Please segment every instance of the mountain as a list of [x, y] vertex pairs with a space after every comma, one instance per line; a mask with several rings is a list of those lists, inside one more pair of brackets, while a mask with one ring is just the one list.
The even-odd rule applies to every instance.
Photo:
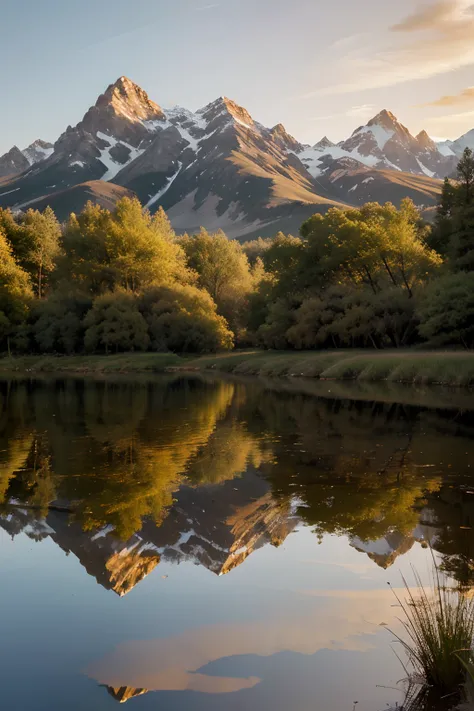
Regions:
[[17, 146], [13, 146], [9, 151], [0, 157], [0, 178], [2, 177], [14, 175], [21, 172], [30, 166], [27, 158]]
[[437, 144], [438, 150], [448, 157], [451, 156], [460, 157], [466, 147], [474, 151], [474, 128], [454, 141], [445, 141]]
[[405, 128], [390, 111], [383, 110], [363, 126], [356, 129], [350, 138], [336, 145], [331, 143], [326, 137], [313, 147], [305, 147], [297, 154], [314, 177], [320, 175], [329, 160], [337, 160], [343, 158], [349, 158], [371, 168], [392, 170], [441, 179], [453, 171], [456, 163], [455, 154], [448, 155], [441, 153], [436, 144], [424, 130], [415, 137]]
[[45, 159], [51, 155], [53, 151], [53, 145], [42, 140], [38, 139], [25, 149], [21, 151], [17, 146], [13, 146], [7, 153], [0, 157], [0, 178], [17, 174], [22, 172], [31, 166]]
[[404, 197], [411, 196], [417, 205], [430, 208], [436, 204], [441, 179], [453, 172], [457, 159], [454, 148], [437, 144], [423, 131], [415, 137], [387, 110], [382, 111], [365, 125], [357, 128], [347, 140], [334, 144], [326, 136], [313, 146], [303, 145], [280, 124], [267, 128], [255, 120], [246, 109], [224, 95], [195, 112], [179, 107], [164, 109], [149, 98], [145, 91], [123, 75], [101, 95], [76, 126], [69, 126], [53, 146], [38, 140], [22, 152], [16, 147], [0, 159], [0, 206], [22, 211], [30, 206], [42, 209], [49, 203], [61, 219], [65, 219], [70, 211], [79, 211], [89, 198], [111, 209], [121, 196], [135, 194], [152, 212], [163, 206], [177, 232], [193, 232], [203, 226], [211, 230], [223, 229], [230, 237], [245, 238], [272, 235], [278, 230], [297, 231], [302, 221], [315, 212], [325, 212], [332, 206], [358, 205], [365, 199], [390, 200], [397, 203]]
[[376, 202], [383, 203], [389, 201], [399, 204], [402, 199], [406, 197], [411, 198], [419, 208], [423, 209], [434, 205], [438, 199], [440, 184], [438, 180], [424, 176], [386, 169], [376, 169], [368, 167], [350, 158], [340, 158], [329, 162], [323, 168], [318, 181], [321, 187], [336, 200], [345, 200], [355, 205], [361, 205], [367, 202]]
[[134, 192], [110, 182], [98, 180], [82, 183], [29, 201], [27, 206], [42, 211], [48, 206], [52, 208], [60, 221], [65, 221], [71, 212], [79, 213], [89, 199], [107, 210], [113, 210], [118, 200], [124, 197], [135, 197]]

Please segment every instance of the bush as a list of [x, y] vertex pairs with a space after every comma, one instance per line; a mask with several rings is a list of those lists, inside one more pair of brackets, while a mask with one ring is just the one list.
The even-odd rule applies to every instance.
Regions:
[[83, 318], [92, 305], [91, 299], [85, 296], [62, 295], [57, 292], [47, 300], [38, 302], [34, 310], [33, 317], [35, 321], [33, 328], [34, 340], [42, 352], [63, 352], [69, 354], [82, 350], [84, 333]]
[[192, 286], [177, 285], [156, 287], [147, 291], [141, 298], [140, 307], [149, 329], [152, 349], [159, 351], [170, 351], [200, 353], [231, 349], [233, 345], [233, 334], [228, 328], [225, 319], [216, 313], [216, 306], [208, 293]]
[[121, 291], [102, 295], [96, 298], [92, 307], [84, 319], [85, 334], [84, 344], [87, 351], [122, 351], [147, 350], [150, 343], [147, 324], [138, 307], [138, 298], [131, 293]]
[[428, 287], [418, 313], [420, 320], [419, 333], [425, 338], [429, 340], [432, 345], [443, 345], [450, 344], [461, 345], [468, 350], [474, 347], [474, 273], [460, 273], [446, 276], [435, 281]]

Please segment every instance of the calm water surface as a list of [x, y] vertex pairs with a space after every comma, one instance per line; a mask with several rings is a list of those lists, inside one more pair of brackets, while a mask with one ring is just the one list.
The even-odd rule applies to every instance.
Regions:
[[387, 582], [400, 589], [402, 572], [410, 578], [412, 564], [428, 579], [431, 561], [430, 544], [447, 572], [466, 587], [474, 586], [474, 404], [465, 396], [462, 406], [451, 403], [442, 409], [394, 403], [381, 392], [380, 399], [335, 399], [331, 393], [319, 397], [260, 381], [206, 380], [194, 376], [96, 382], [81, 380], [0, 380], [0, 670], [1, 708], [10, 711], [108, 711], [124, 701], [132, 711], [263, 711], [381, 711], [403, 701], [402, 669], [393, 649], [398, 610]]

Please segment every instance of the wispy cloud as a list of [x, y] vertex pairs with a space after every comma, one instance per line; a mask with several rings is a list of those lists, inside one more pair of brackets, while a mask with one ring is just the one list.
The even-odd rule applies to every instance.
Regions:
[[218, 8], [222, 5], [219, 3], [214, 3], [216, 4], [211, 4], [195, 8], [195, 11], [204, 11], [211, 10], [217, 8]]
[[375, 107], [373, 104], [363, 104], [361, 105], [357, 105], [350, 108], [346, 113], [347, 116], [365, 118], [369, 118], [373, 115]]
[[360, 47], [358, 54], [352, 53], [349, 62], [347, 56], [342, 57], [336, 62], [338, 73], [343, 79], [319, 90], [306, 94], [304, 98], [308, 98], [318, 95], [325, 95], [345, 93], [390, 86], [409, 81], [431, 77], [474, 64], [474, 16], [472, 0], [438, 0], [420, 8], [391, 27], [379, 37], [377, 45]]
[[319, 121], [323, 121], [346, 116], [363, 119], [367, 119], [374, 115], [375, 111], [375, 108], [373, 104], [364, 104], [350, 107], [348, 110], [341, 112], [327, 115], [323, 115], [315, 116], [310, 119], [315, 122]]
[[474, 87], [468, 87], [458, 94], [452, 95], [445, 95], [434, 101], [421, 105], [422, 107], [437, 106], [443, 107], [454, 106], [459, 106], [473, 104], [474, 106]]

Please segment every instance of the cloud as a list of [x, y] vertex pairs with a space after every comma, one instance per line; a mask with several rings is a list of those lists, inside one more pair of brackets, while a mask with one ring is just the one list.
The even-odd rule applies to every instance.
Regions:
[[355, 105], [345, 111], [337, 113], [315, 116], [310, 119], [314, 122], [321, 121], [325, 121], [337, 118], [346, 117], [365, 119], [371, 118], [375, 113], [375, 106], [372, 104]]
[[404, 32], [421, 31], [435, 28], [450, 20], [455, 8], [456, 0], [440, 0], [434, 4], [420, 8], [399, 23], [392, 26], [391, 30]]
[[126, 686], [157, 691], [191, 690], [209, 694], [231, 693], [256, 686], [261, 680], [257, 678], [222, 677], [206, 674], [206, 666], [215, 661], [246, 655], [269, 657], [283, 651], [312, 655], [323, 649], [341, 649], [353, 651], [365, 651], [372, 646], [373, 638], [388, 621], [391, 627], [398, 627], [393, 606], [393, 593], [390, 589], [357, 591], [302, 591], [303, 595], [297, 598], [298, 605], [288, 607], [283, 618], [270, 616], [259, 621], [218, 624], [192, 628], [172, 637], [146, 640], [132, 640], [121, 643], [105, 656], [89, 665], [85, 671], [88, 676], [107, 686], [118, 687]]
[[351, 107], [346, 113], [347, 116], [356, 117], [370, 118], [374, 112], [375, 105], [371, 104], [364, 104]]
[[195, 11], [204, 11], [213, 9], [218, 8], [220, 7], [220, 3], [214, 3], [216, 4], [211, 4], [195, 8]]
[[474, 104], [474, 87], [468, 87], [458, 94], [454, 95], [445, 95], [434, 101], [421, 105], [422, 107], [437, 106], [443, 107], [456, 106], [460, 106], [466, 104]]
[[351, 53], [349, 62], [347, 56], [341, 57], [336, 64], [337, 70], [344, 80], [307, 94], [302, 98], [309, 98], [319, 95], [339, 94], [390, 86], [409, 81], [431, 77], [474, 64], [474, 16], [472, 0], [439, 0], [417, 10], [380, 34], [377, 45], [359, 47], [358, 53]]

